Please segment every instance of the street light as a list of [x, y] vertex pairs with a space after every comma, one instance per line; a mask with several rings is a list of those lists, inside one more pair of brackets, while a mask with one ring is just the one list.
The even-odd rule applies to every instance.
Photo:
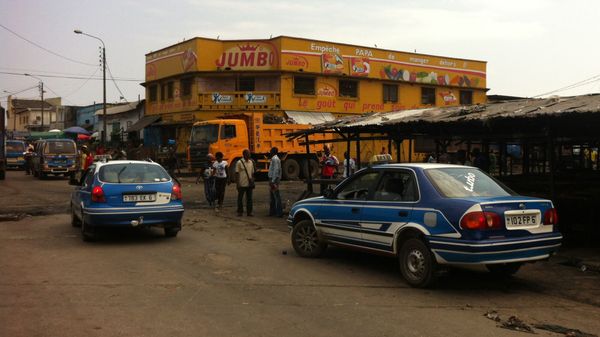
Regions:
[[104, 145], [106, 142], [106, 135], [107, 131], [106, 124], [106, 62], [105, 45], [102, 39], [98, 37], [85, 33], [78, 29], [75, 29], [73, 33], [83, 35], [99, 40], [102, 44], [102, 57], [103, 79], [103, 130], [101, 140]]
[[[26, 73], [23, 75], [27, 76], [35, 78], [35, 79], [39, 80], [40, 84], [41, 104], [41, 131], [44, 131], [44, 91], [43, 87], [44, 85], [43, 81], [39, 77]], [[16, 121], [16, 116], [15, 119]]]

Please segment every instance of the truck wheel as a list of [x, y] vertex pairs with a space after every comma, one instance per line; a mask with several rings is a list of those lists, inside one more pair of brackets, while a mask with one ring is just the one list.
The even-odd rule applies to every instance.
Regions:
[[283, 162], [282, 169], [282, 174], [284, 179], [289, 180], [296, 180], [299, 178], [300, 170], [300, 166], [298, 162], [294, 159], [290, 158], [291, 159], [287, 159]]
[[[309, 159], [311, 160], [308, 160], [309, 167], [310, 177], [314, 178], [318, 178], [319, 176], [319, 166], [317, 161], [313, 159]], [[306, 160], [303, 160], [302, 165], [302, 177], [305, 179], [309, 176], [306, 169]]]

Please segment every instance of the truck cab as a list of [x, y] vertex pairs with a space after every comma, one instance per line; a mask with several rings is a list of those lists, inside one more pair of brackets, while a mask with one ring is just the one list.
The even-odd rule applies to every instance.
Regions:
[[192, 169], [197, 169], [204, 168], [207, 163], [207, 154], [210, 153], [214, 155], [217, 152], [222, 152], [225, 160], [230, 162], [237, 158], [241, 157], [242, 150], [250, 147], [248, 133], [247, 125], [244, 120], [234, 119], [225, 119], [221, 120], [214, 120], [198, 122], [194, 124], [191, 132], [188, 150], [188, 158]]

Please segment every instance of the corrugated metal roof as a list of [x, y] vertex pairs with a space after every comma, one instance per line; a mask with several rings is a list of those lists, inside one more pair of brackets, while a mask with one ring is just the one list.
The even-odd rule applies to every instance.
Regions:
[[[594, 94], [571, 97], [558, 97], [542, 99], [528, 99], [497, 102], [467, 106], [440, 107], [377, 113], [370, 113], [362, 115], [345, 117], [331, 122], [327, 122], [316, 125], [307, 132], [314, 133], [327, 130], [353, 128], [368, 126], [389, 125], [415, 123], [436, 123], [470, 121], [478, 121], [483, 122], [495, 119], [508, 119], [531, 118], [543, 116], [557, 116], [570, 113], [600, 113], [600, 94]], [[305, 132], [296, 132], [300, 135]]]
[[320, 124], [326, 122], [334, 121], [335, 117], [331, 113], [323, 112], [294, 111], [285, 111], [286, 116], [293, 120], [295, 124], [306, 124], [315, 125]]
[[[136, 109], [138, 105], [137, 101], [136, 103], [127, 103], [120, 105], [109, 107], [107, 107], [106, 112], [107, 115], [112, 115], [127, 112]], [[101, 107], [95, 111], [95, 115], [103, 115], [103, 108]]]

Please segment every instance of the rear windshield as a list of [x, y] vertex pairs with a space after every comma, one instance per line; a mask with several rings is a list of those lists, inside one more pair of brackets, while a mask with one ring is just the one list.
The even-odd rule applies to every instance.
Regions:
[[161, 166], [149, 164], [137, 163], [128, 163], [126, 164], [113, 164], [102, 166], [99, 171], [99, 179], [104, 182], [111, 183], [141, 183], [166, 182], [170, 180], [170, 176], [168, 174]]
[[23, 143], [19, 142], [7, 142], [6, 151], [10, 153], [15, 152], [25, 152], [25, 148]]
[[76, 154], [75, 144], [74, 142], [66, 141], [53, 141], [49, 142], [46, 142], [44, 149], [44, 154]]
[[494, 197], [516, 195], [513, 191], [502, 185], [483, 172], [475, 168], [460, 167], [458, 168], [450, 168], [428, 169], [425, 172], [429, 179], [436, 188], [444, 197], [451, 198], [478, 197]]

